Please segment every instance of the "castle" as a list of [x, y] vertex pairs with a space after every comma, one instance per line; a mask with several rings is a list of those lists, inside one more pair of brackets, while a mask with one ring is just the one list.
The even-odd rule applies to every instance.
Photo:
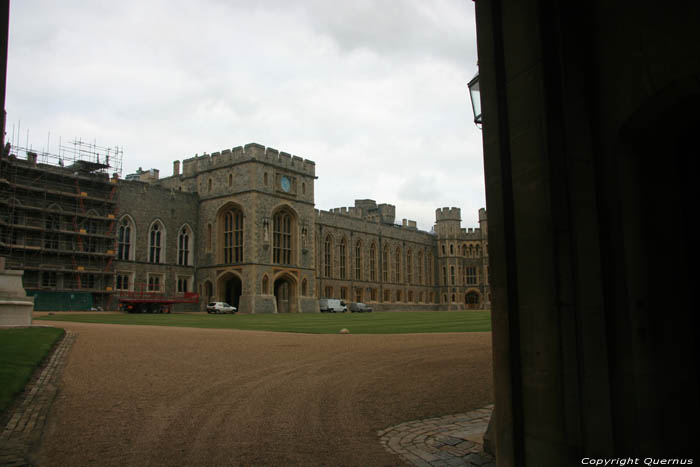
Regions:
[[[93, 188], [75, 201], [75, 188], [69, 194], [68, 207], [45, 202], [44, 213], [30, 209], [20, 193], [28, 187], [5, 175], [7, 197], [3, 196], [0, 237], [0, 254], [16, 267], [25, 269], [25, 287], [37, 293], [89, 291], [103, 308], [114, 309], [120, 295], [137, 290], [175, 296], [197, 291], [200, 303], [176, 305], [175, 311], [201, 311], [209, 301], [227, 301], [247, 313], [318, 312], [318, 299], [324, 297], [369, 303], [376, 310], [453, 310], [490, 308], [486, 210], [479, 210], [479, 228], [462, 229], [459, 208], [437, 208], [434, 233], [418, 230], [414, 221], [395, 222], [395, 206], [357, 199], [354, 206], [322, 211], [314, 209], [315, 162], [254, 143], [174, 163], [171, 177], [160, 178], [156, 169], [129, 174], [122, 180], [102, 174], [90, 175], [19, 159], [5, 161], [4, 174], [19, 170], [51, 171], [53, 179], [63, 170], [69, 187], [72, 177], [81, 177], [80, 182]], [[31, 231], [26, 224], [27, 217], [38, 216], [34, 224], [45, 227], [44, 216], [54, 217], [63, 241], [55, 244], [40, 240], [42, 260], [29, 260], [26, 246], [34, 235], [47, 238], [55, 233]], [[83, 251], [70, 236], [91, 244], [92, 251]], [[61, 191], [46, 176], [44, 190]], [[73, 264], [65, 264], [71, 248], [80, 252], [71, 256]], [[89, 216], [84, 203], [90, 203]]]

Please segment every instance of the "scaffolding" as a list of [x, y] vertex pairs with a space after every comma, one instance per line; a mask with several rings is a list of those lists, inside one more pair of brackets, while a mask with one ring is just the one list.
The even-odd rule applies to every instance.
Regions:
[[0, 155], [0, 256], [6, 256], [7, 268], [24, 269], [23, 283], [29, 293], [35, 295], [49, 294], [68, 307], [73, 306], [71, 300], [59, 300], [57, 293], [79, 298], [80, 306], [111, 308], [114, 273], [113, 263], [116, 247], [117, 183], [121, 169], [122, 152], [118, 149], [107, 150], [94, 144], [85, 144], [80, 140], [75, 140], [67, 147], [61, 146], [60, 155], [38, 153], [26, 148], [8, 147]]

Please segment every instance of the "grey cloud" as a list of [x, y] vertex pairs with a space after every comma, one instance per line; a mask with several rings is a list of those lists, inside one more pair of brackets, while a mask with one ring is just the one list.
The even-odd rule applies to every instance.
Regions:
[[254, 141], [315, 160], [319, 177], [316, 187], [317, 208], [352, 205], [356, 198], [370, 197], [396, 205], [401, 217], [416, 219], [425, 228], [432, 226], [435, 208], [444, 205], [483, 206], [483, 172], [481, 166], [481, 135], [471, 121], [466, 83], [475, 71], [476, 59], [472, 4], [463, 0], [343, 2], [313, 1], [148, 1], [95, 2], [25, 0], [12, 2], [7, 102], [8, 130], [21, 119], [23, 130], [31, 127], [35, 147], [50, 139], [82, 137], [106, 146], [124, 145], [124, 172], [149, 164], [168, 175], [172, 161]]

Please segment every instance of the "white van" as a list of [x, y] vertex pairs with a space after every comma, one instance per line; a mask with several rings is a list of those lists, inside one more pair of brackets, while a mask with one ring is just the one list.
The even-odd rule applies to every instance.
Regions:
[[344, 301], [336, 299], [320, 299], [319, 302], [320, 312], [341, 312], [345, 313], [347, 311], [347, 307]]

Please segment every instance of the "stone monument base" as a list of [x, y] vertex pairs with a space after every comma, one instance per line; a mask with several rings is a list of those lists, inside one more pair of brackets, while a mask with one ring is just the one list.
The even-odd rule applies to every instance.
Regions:
[[32, 313], [34, 306], [34, 297], [28, 297], [22, 285], [23, 270], [5, 270], [5, 258], [0, 258], [0, 327], [5, 326], [31, 326], [32, 322]]

